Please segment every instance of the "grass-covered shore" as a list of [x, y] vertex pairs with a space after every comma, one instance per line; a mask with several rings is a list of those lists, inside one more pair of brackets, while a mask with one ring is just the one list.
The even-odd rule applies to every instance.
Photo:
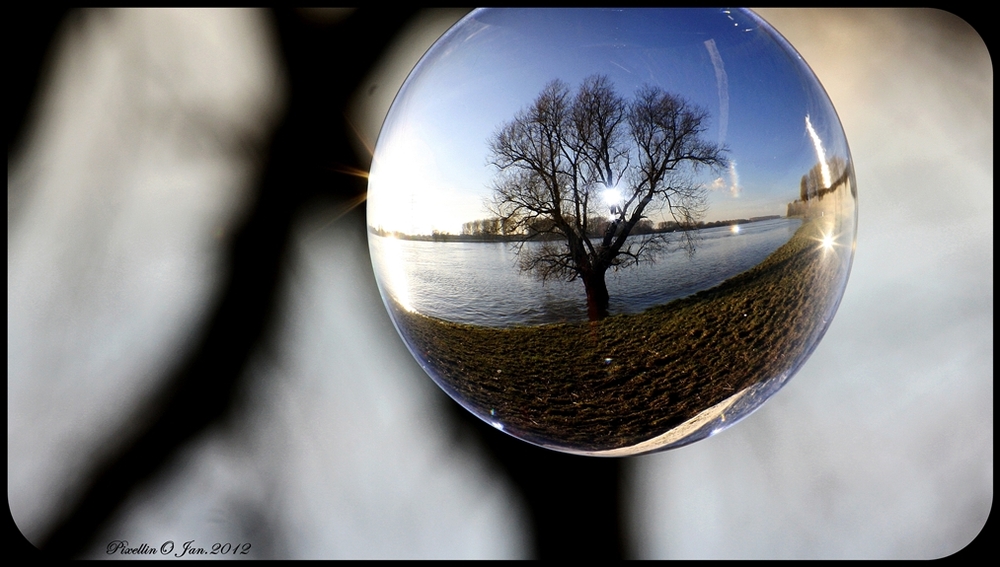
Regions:
[[757, 266], [707, 291], [635, 314], [611, 316], [599, 322], [499, 328], [453, 323], [399, 310], [395, 314], [412, 348], [423, 356], [445, 384], [483, 416], [495, 416], [510, 432], [534, 439], [556, 439], [577, 450], [596, 451], [627, 447], [661, 434], [761, 380], [780, 375], [798, 363], [821, 330], [834, 300], [829, 288], [842, 280], [844, 267], [837, 255], [819, 249], [817, 226], [807, 221], [787, 243]]

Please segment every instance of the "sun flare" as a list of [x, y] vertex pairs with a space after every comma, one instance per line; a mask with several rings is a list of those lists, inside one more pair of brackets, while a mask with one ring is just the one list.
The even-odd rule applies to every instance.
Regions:
[[831, 232], [822, 232], [820, 237], [815, 239], [819, 244], [818, 249], [824, 252], [831, 251], [837, 246], [837, 236]]

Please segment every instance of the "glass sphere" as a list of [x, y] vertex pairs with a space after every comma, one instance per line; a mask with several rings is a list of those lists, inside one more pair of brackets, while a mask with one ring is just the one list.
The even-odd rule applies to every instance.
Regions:
[[751, 11], [722, 9], [481, 9], [466, 15], [430, 48], [403, 84], [382, 126], [370, 172], [367, 216], [372, 262], [382, 297], [401, 337], [428, 375], [463, 407], [504, 432], [539, 446], [578, 454], [620, 456], [679, 447], [718, 432], [754, 411], [801, 367], [827, 329], [845, 288], [853, 256], [857, 213], [856, 185], [848, 143], [830, 99], [806, 63], [778, 33]]

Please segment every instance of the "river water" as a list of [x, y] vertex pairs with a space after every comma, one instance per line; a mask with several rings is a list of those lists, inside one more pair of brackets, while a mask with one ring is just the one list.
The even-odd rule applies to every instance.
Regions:
[[[587, 320], [585, 291], [582, 281], [540, 281], [531, 274], [519, 272], [517, 256], [508, 243], [474, 242], [424, 242], [369, 235], [370, 248], [383, 296], [387, 293], [407, 309], [445, 320], [489, 326], [506, 326]], [[801, 223], [801, 219], [776, 219], [740, 225], [738, 231], [727, 226], [700, 230], [695, 254], [690, 256], [683, 250], [659, 253], [653, 262], [647, 262], [607, 274], [611, 313], [635, 313], [715, 286], [729, 278], [753, 267], [790, 239]]]

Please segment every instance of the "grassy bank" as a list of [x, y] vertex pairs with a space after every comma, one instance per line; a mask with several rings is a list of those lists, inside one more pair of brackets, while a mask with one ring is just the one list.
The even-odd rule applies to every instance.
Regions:
[[819, 249], [816, 226], [807, 221], [788, 242], [759, 265], [711, 289], [638, 314], [613, 316], [596, 323], [556, 324], [528, 327], [494, 328], [452, 323], [402, 311], [396, 314], [413, 349], [423, 354], [448, 388], [470, 403], [483, 416], [495, 415], [508, 430], [533, 439], [558, 439], [578, 449], [596, 451], [630, 446], [663, 433], [755, 383], [782, 373], [797, 364], [822, 328], [822, 318], [831, 308], [830, 287], [841, 280], [843, 267], [836, 255]]

